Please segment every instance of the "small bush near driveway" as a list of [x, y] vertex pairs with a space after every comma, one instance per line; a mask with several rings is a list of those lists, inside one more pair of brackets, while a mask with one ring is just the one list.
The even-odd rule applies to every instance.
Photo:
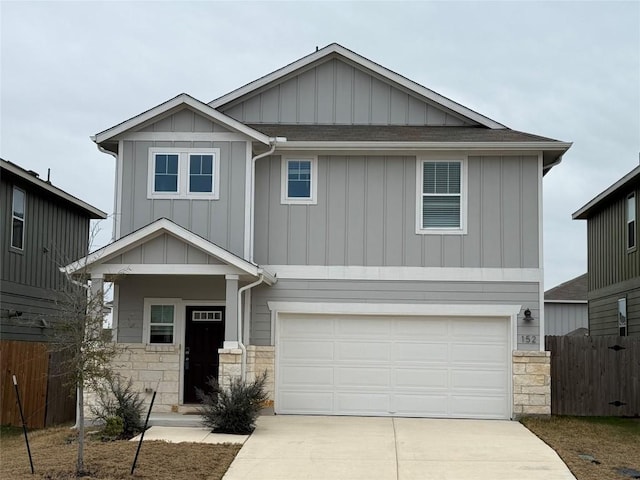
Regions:
[[[129, 474], [138, 443], [122, 440], [106, 443], [101, 441], [98, 435], [89, 436], [85, 444], [85, 466], [91, 475], [84, 479], [109, 480], [153, 480], [193, 480], [197, 479], [220, 480], [240, 449], [240, 445], [220, 445], [185, 443], [174, 444], [165, 442], [145, 441], [141, 450], [134, 477]], [[30, 442], [36, 475], [31, 475], [27, 453], [23, 437], [19, 435], [1, 435], [0, 440], [0, 479], [35, 479], [66, 480], [75, 479], [75, 464], [77, 452], [76, 434], [68, 427], [30, 432]]]
[[249, 434], [255, 429], [255, 422], [263, 405], [268, 398], [264, 388], [267, 376], [266, 371], [252, 382], [243, 381], [238, 378], [231, 381], [229, 389], [221, 388], [214, 378], [210, 378], [208, 382], [209, 391], [207, 393], [197, 388], [197, 395], [202, 404], [199, 412], [203, 417], [203, 423], [217, 433], [242, 434]]
[[530, 430], [556, 451], [578, 480], [629, 480], [633, 477], [622, 475], [618, 470], [624, 468], [640, 471], [640, 418], [551, 416], [551, 418], [522, 418], [522, 423]]

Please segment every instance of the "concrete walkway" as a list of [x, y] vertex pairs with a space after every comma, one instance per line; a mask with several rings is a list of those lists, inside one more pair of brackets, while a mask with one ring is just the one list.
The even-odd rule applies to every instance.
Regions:
[[576, 480], [555, 452], [518, 422], [502, 421], [390, 418], [350, 417], [264, 416], [259, 418], [256, 430], [244, 445], [223, 480], [343, 479], [348, 480], [465, 480]]
[[[247, 440], [248, 435], [232, 435], [228, 434], [212, 433], [209, 428], [188, 426], [184, 427], [170, 426], [152, 426], [145, 432], [144, 441], [158, 440], [173, 443], [191, 442], [198, 443], [221, 444], [225, 443], [242, 444]], [[130, 440], [137, 442], [140, 440], [140, 434]]]

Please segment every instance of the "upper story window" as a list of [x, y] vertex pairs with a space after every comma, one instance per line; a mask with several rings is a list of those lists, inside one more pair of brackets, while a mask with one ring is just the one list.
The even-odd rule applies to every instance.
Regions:
[[317, 204], [317, 157], [283, 157], [282, 162], [282, 176], [281, 203], [286, 204]]
[[149, 173], [147, 198], [152, 199], [200, 198], [219, 199], [219, 193], [220, 150], [216, 148], [207, 149], [197, 148], [154, 148], [149, 149]]
[[626, 227], [627, 249], [634, 249], [637, 243], [636, 228], [636, 204], [635, 193], [631, 193], [627, 198], [626, 213]]
[[466, 234], [466, 162], [462, 160], [419, 160], [417, 171], [417, 187], [418, 191], [417, 206], [417, 227], [416, 232], [420, 234]]
[[12, 205], [12, 223], [11, 246], [17, 249], [23, 250], [24, 242], [25, 222], [26, 200], [26, 196], [24, 191], [16, 187], [13, 188]]

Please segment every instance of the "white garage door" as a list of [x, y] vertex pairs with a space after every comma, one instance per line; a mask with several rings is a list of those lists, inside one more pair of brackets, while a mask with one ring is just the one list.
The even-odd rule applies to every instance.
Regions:
[[286, 414], [360, 415], [474, 418], [510, 418], [509, 383], [509, 323], [507, 318], [355, 316], [279, 314], [277, 329], [276, 354], [276, 412]]

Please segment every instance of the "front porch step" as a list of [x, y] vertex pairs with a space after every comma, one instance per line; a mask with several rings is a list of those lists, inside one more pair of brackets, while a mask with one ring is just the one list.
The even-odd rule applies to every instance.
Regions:
[[170, 413], [151, 413], [149, 420], [149, 426], [181, 427], [203, 427], [202, 416], [196, 414]]

